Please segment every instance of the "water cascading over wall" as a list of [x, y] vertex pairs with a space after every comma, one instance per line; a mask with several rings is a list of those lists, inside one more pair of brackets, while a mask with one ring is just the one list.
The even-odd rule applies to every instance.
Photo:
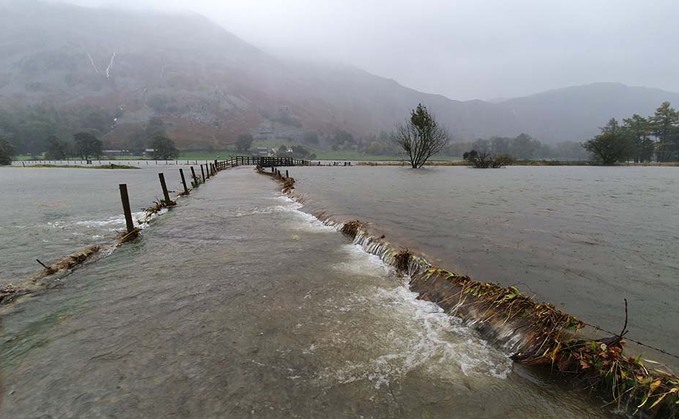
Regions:
[[[601, 390], [603, 395], [631, 413], [660, 418], [679, 418], [679, 377], [668, 372], [647, 367], [641, 357], [633, 358], [624, 353], [626, 325], [618, 335], [594, 337], [593, 331], [586, 328], [586, 324], [549, 304], [538, 302], [520, 292], [517, 288], [476, 281], [464, 275], [460, 275], [432, 265], [423, 256], [414, 254], [407, 249], [397, 247], [375, 234], [371, 234], [367, 225], [357, 220], [342, 223], [320, 216], [321, 221], [336, 228], [369, 253], [377, 256], [409, 280], [409, 287], [423, 300], [434, 302], [449, 314], [463, 319], [486, 339], [510, 352], [513, 360], [527, 365], [542, 366], [566, 376], [584, 380], [594, 388]], [[257, 169], [260, 173], [268, 175], [284, 185], [281, 191], [300, 201], [294, 192], [295, 179]]]

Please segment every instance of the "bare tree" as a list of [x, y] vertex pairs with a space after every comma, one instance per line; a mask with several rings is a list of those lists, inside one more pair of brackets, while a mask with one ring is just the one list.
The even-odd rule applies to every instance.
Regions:
[[435, 119], [433, 114], [429, 113], [424, 105], [418, 104], [417, 108], [411, 111], [410, 118], [406, 120], [405, 124], [397, 126], [395, 141], [408, 155], [412, 168], [421, 168], [431, 156], [441, 151], [447, 144], [449, 140], [449, 135], [446, 129], [438, 124]]

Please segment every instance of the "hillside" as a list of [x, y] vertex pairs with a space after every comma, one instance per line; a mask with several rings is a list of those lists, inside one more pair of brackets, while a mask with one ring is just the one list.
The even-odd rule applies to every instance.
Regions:
[[[181, 149], [219, 149], [234, 142], [239, 134], [250, 133], [262, 138], [302, 138], [306, 132], [329, 136], [341, 129], [359, 137], [390, 130], [407, 115], [408, 111], [421, 102], [428, 106], [460, 141], [497, 135], [510, 136], [525, 132], [542, 141], [581, 140], [594, 134], [611, 116], [622, 117], [635, 113], [648, 114], [664, 99], [679, 103], [679, 95], [653, 89], [633, 88], [617, 84], [600, 84], [563, 89], [496, 103], [477, 101], [454, 101], [439, 95], [425, 94], [355, 68], [295, 62], [277, 58], [258, 50], [204, 17], [192, 14], [165, 14], [96, 9], [31, 1], [0, 1], [0, 113], [0, 134], [17, 137], [19, 131], [38, 143], [65, 118], [62, 113], [89, 115], [70, 124], [75, 128], [95, 128], [110, 147], [125, 147], [151, 117], [161, 117]], [[18, 109], [45, 114], [48, 109], [50, 117], [29, 127], [19, 126], [20, 117], [9, 115]]]
[[598, 132], [597, 127], [601, 127], [611, 118], [625, 118], [637, 113], [643, 116], [651, 115], [662, 102], [669, 101], [675, 105], [679, 105], [679, 94], [651, 88], [626, 86], [619, 83], [596, 83], [588, 85], [571, 87], [549, 91], [525, 97], [507, 100], [497, 104], [515, 115], [517, 125], [534, 137], [549, 142], [561, 140], [579, 140], [587, 138]]

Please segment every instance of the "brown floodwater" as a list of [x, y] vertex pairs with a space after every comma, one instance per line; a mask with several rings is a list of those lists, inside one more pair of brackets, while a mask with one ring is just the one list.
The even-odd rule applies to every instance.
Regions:
[[[296, 168], [290, 174], [297, 179], [297, 191], [304, 200], [305, 210], [339, 220], [358, 219], [369, 222], [393, 243], [425, 254], [432, 263], [480, 280], [515, 286], [539, 300], [549, 302], [587, 322], [617, 333], [622, 329], [625, 317], [624, 298], [629, 302], [629, 337], [676, 354], [679, 343], [679, 213], [679, 167], [526, 167], [516, 166], [495, 170], [481, 170], [462, 167], [439, 167], [414, 170], [403, 167], [346, 167]], [[646, 348], [635, 348], [649, 358], [669, 364], [675, 371], [679, 370], [679, 360]]]
[[[50, 291], [1, 308], [2, 417], [365, 417], [480, 417], [573, 418], [614, 416], [614, 406], [605, 406], [587, 391], [536, 374], [509, 361], [508, 354], [484, 341], [474, 330], [441, 312], [435, 305], [417, 300], [390, 268], [305, 212], [301, 206], [278, 193], [278, 184], [246, 167], [222, 172], [144, 230], [141, 239], [72, 272]], [[332, 172], [304, 172], [325, 177]]]

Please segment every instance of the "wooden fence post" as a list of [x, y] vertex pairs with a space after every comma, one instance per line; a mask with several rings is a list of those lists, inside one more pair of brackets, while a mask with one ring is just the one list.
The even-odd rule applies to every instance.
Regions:
[[127, 233], [131, 233], [134, 229], [134, 224], [132, 218], [130, 206], [128, 193], [126, 184], [119, 184], [121, 199], [124, 213], [126, 222]]
[[169, 206], [171, 202], [167, 188], [165, 180], [164, 175], [163, 173], [159, 173], [159, 177], [164, 197], [165, 204]]
[[185, 179], [184, 172], [183, 174], [183, 169], [179, 168], [181, 180], [184, 188], [184, 193], [188, 195], [189, 193]]
[[200, 166], [202, 176], [202, 180], [204, 184], [206, 177], [205, 179], [205, 174], [202, 163]]
[[193, 166], [190, 166], [190, 169], [192, 173], [194, 188], [196, 188], [198, 187], [200, 182], [199, 181], [197, 178], [195, 171]]

